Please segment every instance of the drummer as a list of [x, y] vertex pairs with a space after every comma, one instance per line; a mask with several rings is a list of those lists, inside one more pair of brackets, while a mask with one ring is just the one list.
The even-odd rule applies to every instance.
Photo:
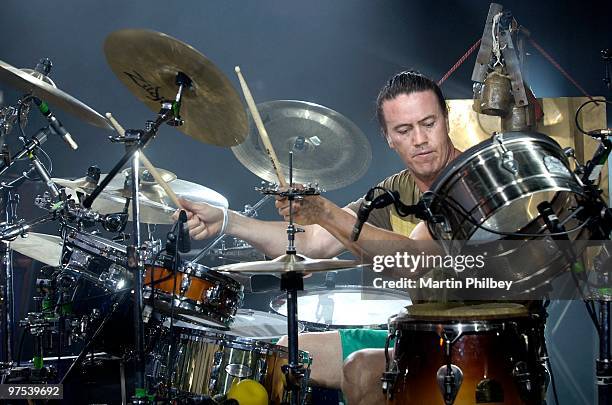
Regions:
[[[418, 201], [422, 193], [428, 190], [440, 172], [460, 154], [449, 137], [448, 109], [443, 94], [435, 82], [414, 70], [395, 74], [381, 90], [377, 99], [377, 118], [388, 146], [399, 155], [407, 169], [383, 179], [379, 186], [399, 192], [403, 203], [412, 205]], [[359, 241], [351, 242], [351, 234], [361, 199], [342, 208], [321, 196], [313, 196], [292, 204], [294, 221], [304, 226], [306, 232], [296, 235], [296, 243], [300, 248], [300, 253], [312, 258], [331, 258], [347, 249], [359, 254], [370, 255], [365, 241], [385, 241], [413, 239], [432, 239], [425, 225], [412, 217], [400, 218], [392, 207], [372, 211], [368, 224], [364, 225]], [[342, 389], [350, 405], [383, 402], [380, 380], [385, 365], [383, 349], [388, 331], [360, 329], [343, 329], [345, 330], [301, 334], [299, 341], [300, 350], [309, 351], [313, 358], [310, 378], [314, 384]], [[234, 211], [225, 212], [209, 205], [182, 200], [182, 205], [188, 212], [190, 235], [195, 239], [205, 239], [224, 231], [228, 234], [246, 241], [269, 256], [274, 257], [284, 254], [286, 246], [285, 222], [262, 221], [244, 216]], [[281, 216], [288, 221], [289, 207], [287, 199], [277, 199], [276, 204]], [[286, 345], [286, 339], [281, 339], [280, 344]]]

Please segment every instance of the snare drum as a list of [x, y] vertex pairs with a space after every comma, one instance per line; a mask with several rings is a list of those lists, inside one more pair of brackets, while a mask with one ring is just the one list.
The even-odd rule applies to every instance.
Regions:
[[[356, 328], [387, 329], [387, 320], [411, 303], [409, 296], [399, 291], [370, 287], [348, 286], [337, 286], [333, 289], [321, 288], [298, 292], [298, 320], [303, 323], [308, 331], [324, 331], [332, 329]], [[273, 311], [283, 316], [287, 315], [286, 295], [279, 295], [271, 301], [270, 306]]]
[[[177, 328], [174, 355], [169, 355], [169, 342], [160, 344], [149, 362], [148, 377], [158, 381], [167, 379], [169, 372], [172, 388], [184, 394], [213, 396], [226, 394], [235, 382], [245, 379], [255, 380], [264, 386], [269, 396], [270, 404], [287, 403], [289, 394], [281, 367], [288, 362], [288, 348], [251, 339], [200, 330]], [[311, 360], [307, 352], [300, 351], [300, 361], [306, 372], [302, 382], [304, 393], [308, 380]], [[170, 358], [169, 362], [165, 363], [166, 358]]]
[[544, 322], [541, 317], [529, 314], [524, 305], [507, 303], [491, 303], [469, 306], [463, 306], [447, 304], [420, 304], [409, 307], [390, 320], [390, 338], [396, 338], [392, 357], [387, 356], [387, 371], [383, 377], [383, 391], [387, 393], [387, 404], [453, 404], [457, 405], [481, 403], [528, 404], [540, 404], [544, 402], [549, 376], [545, 367]]
[[234, 280], [205, 266], [196, 263], [184, 262], [179, 268], [178, 272], [175, 276], [172, 267], [172, 258], [168, 256], [163, 256], [154, 261], [146, 263], [144, 280], [145, 288], [145, 297], [149, 298], [154, 290], [155, 304], [156, 308], [166, 312], [171, 312], [172, 302], [174, 298], [175, 315], [189, 315], [192, 321], [207, 325], [226, 327], [230, 324], [238, 308], [242, 305], [243, 297], [243, 289], [241, 284]]

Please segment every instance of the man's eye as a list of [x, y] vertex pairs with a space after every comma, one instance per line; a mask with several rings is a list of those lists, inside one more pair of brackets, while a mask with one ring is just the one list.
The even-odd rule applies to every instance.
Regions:
[[426, 123], [425, 126], [425, 127], [429, 128], [432, 128], [435, 124], [435, 122], [428, 122], [430, 123]]

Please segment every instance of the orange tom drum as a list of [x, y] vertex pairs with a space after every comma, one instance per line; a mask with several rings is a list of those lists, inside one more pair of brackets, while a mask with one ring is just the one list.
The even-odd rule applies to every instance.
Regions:
[[156, 308], [167, 313], [173, 311], [178, 315], [189, 315], [191, 321], [197, 320], [200, 324], [222, 327], [229, 326], [238, 308], [242, 305], [243, 295], [243, 288], [239, 283], [231, 278], [200, 264], [187, 262], [182, 263], [179, 267], [178, 271], [175, 275], [172, 268], [172, 258], [167, 256], [145, 264], [145, 298], [150, 298], [152, 293], [154, 294]]

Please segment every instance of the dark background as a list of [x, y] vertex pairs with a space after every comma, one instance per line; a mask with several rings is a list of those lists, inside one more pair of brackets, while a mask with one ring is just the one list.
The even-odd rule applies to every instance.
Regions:
[[[349, 186], [326, 195], [341, 205], [364, 193], [372, 184], [403, 167], [401, 161], [390, 152], [380, 136], [374, 117], [374, 100], [379, 88], [392, 73], [412, 67], [438, 80], [481, 35], [489, 3], [484, 1], [422, 1], [314, 0], [301, 2], [281, 0], [247, 1], [77, 1], [3, 0], [0, 15], [0, 59], [16, 67], [33, 67], [41, 56], [50, 57], [54, 64], [52, 77], [58, 86], [101, 113], [111, 111], [125, 127], [139, 128], [154, 114], [134, 98], [111, 72], [104, 59], [102, 47], [106, 35], [121, 28], [144, 28], [161, 31], [192, 45], [215, 63], [239, 89], [232, 67], [240, 64], [257, 102], [284, 99], [308, 100], [331, 108], [352, 119], [371, 141], [373, 156], [371, 168], [363, 178]], [[612, 46], [612, 1], [503, 1], [530, 33], [591, 95], [606, 95], [599, 50]], [[179, 178], [205, 185], [225, 195], [235, 210], [260, 198], [253, 189], [260, 181], [237, 162], [230, 150], [202, 144], [171, 128], [164, 126], [146, 153], [155, 165], [175, 172]], [[596, 340], [582, 305], [555, 301], [548, 324], [549, 346], [562, 404], [589, 404], [594, 402], [593, 362]], [[53, 158], [53, 177], [81, 177], [89, 166], [96, 163], [106, 173], [122, 154], [122, 148], [107, 141], [108, 132], [92, 127], [57, 109], [56, 113], [81, 145], [75, 153], [55, 137], [45, 144], [45, 149]], [[527, 77], [537, 97], [581, 96], [579, 92], [534, 49], [530, 49]], [[473, 55], [442, 87], [447, 98], [471, 98], [471, 74], [475, 59]], [[32, 197], [44, 190], [38, 185], [24, 185], [19, 213], [26, 218], [42, 214], [32, 205]], [[20, 93], [0, 83], [4, 104], [14, 104]], [[259, 215], [264, 218], [276, 218], [270, 204]], [[40, 118], [32, 118], [29, 132], [42, 125]], [[52, 233], [53, 227], [40, 229]], [[11, 142], [18, 136], [13, 131]]]

